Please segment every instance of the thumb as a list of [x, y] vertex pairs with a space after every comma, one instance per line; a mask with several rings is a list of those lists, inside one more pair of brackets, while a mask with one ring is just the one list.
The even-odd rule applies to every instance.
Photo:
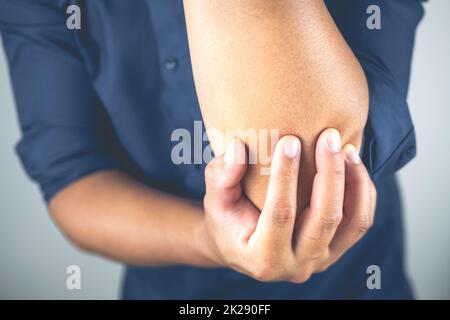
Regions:
[[210, 200], [215, 201], [217, 205], [223, 205], [232, 204], [240, 198], [242, 193], [241, 186], [241, 180], [246, 172], [247, 166], [246, 162], [247, 154], [245, 145], [239, 138], [233, 138], [228, 145], [225, 154], [222, 156], [214, 158], [207, 166], [205, 170], [206, 194]]

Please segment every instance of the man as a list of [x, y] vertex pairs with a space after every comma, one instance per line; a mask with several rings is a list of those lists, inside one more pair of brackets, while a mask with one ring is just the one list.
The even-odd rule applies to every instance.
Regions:
[[[400, 205], [394, 172], [411, 159], [415, 152], [414, 133], [406, 102], [410, 63], [416, 25], [423, 14], [419, 0], [339, 1], [254, 0], [236, 1], [175, 1], [80, 1], [82, 24], [80, 31], [67, 30], [65, 10], [71, 1], [0, 1], [0, 26], [11, 73], [23, 136], [16, 149], [29, 175], [39, 182], [53, 218], [66, 235], [80, 247], [129, 264], [123, 296], [131, 299], [170, 298], [412, 298], [404, 273]], [[239, 139], [231, 139], [226, 150], [212, 138], [212, 147], [218, 157], [208, 166], [205, 186], [204, 165], [175, 165], [171, 158], [171, 134], [180, 127], [193, 131], [193, 123], [203, 117], [208, 128], [279, 128], [283, 136], [274, 152], [270, 179], [257, 174], [259, 166], [245, 166], [246, 148]], [[382, 290], [370, 290], [365, 284], [369, 265], [380, 266], [383, 282]], [[378, 192], [376, 218], [371, 230], [360, 239], [371, 223], [375, 201], [374, 191], [355, 150], [361, 146], [363, 159]], [[376, 4], [381, 10], [381, 29], [367, 29], [367, 7]], [[191, 55], [202, 114], [195, 93], [190, 61]], [[197, 201], [205, 197], [203, 206]]]

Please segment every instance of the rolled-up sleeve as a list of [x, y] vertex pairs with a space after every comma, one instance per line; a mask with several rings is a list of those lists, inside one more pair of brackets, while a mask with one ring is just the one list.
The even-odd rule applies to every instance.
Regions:
[[75, 34], [66, 28], [66, 19], [64, 1], [46, 1], [0, 0], [0, 29], [10, 71], [22, 136], [16, 148], [17, 152], [28, 175], [39, 183], [45, 198], [48, 202], [60, 190], [71, 183], [90, 173], [100, 170], [119, 168], [119, 163], [109, 149], [107, 139], [101, 125], [104, 121], [98, 100], [90, 84], [90, 80], [77, 45]]
[[[412, 54], [414, 43], [416, 28], [423, 15], [421, 0], [342, 0], [338, 1], [328, 0], [327, 5], [335, 21], [347, 42], [355, 54], [365, 72], [369, 88], [369, 116], [364, 135], [363, 159], [373, 179], [377, 180], [394, 172], [402, 167], [414, 157], [416, 152], [416, 143], [413, 124], [411, 119], [407, 102], [407, 96]], [[368, 29], [367, 20], [374, 13], [367, 8], [374, 5], [379, 8], [380, 16], [380, 29]]]

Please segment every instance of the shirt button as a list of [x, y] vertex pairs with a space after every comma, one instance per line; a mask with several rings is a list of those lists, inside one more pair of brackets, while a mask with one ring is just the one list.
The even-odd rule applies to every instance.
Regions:
[[178, 63], [177, 59], [173, 57], [168, 57], [164, 62], [164, 66], [166, 70], [171, 71], [175, 70], [177, 68], [178, 64]]

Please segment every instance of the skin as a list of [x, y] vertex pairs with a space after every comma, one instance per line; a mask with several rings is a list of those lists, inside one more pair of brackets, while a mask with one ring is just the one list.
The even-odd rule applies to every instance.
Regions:
[[[204, 200], [206, 215], [205, 225], [212, 243], [222, 263], [261, 281], [286, 281], [301, 283], [307, 280], [313, 273], [325, 270], [363, 236], [373, 223], [376, 199], [376, 191], [353, 145], [346, 145], [343, 150], [333, 151], [328, 146], [328, 135], [337, 133], [336, 129], [328, 129], [319, 137], [316, 150], [316, 165], [318, 170], [314, 178], [311, 203], [298, 217], [296, 196], [301, 149], [298, 138], [291, 136], [283, 137], [276, 146], [267, 193], [268, 195], [261, 213], [243, 194], [240, 182], [248, 167], [239, 160], [225, 161], [223, 157], [217, 158], [209, 164], [206, 173], [207, 192]], [[241, 159], [245, 152], [245, 145], [237, 139], [230, 143], [235, 145], [228, 148], [238, 155], [227, 158]], [[299, 146], [294, 155], [285, 153], [286, 147], [296, 142]]]
[[[199, 204], [151, 189], [136, 182], [121, 173], [110, 171], [93, 174], [70, 185], [55, 196], [50, 204], [50, 212], [55, 221], [73, 243], [81, 248], [128, 264], [141, 265], [160, 265], [183, 264], [204, 267], [229, 267], [263, 281], [288, 281], [299, 283], [307, 280], [313, 273], [322, 271], [335, 261], [362, 236], [372, 226], [376, 200], [376, 191], [353, 145], [346, 145], [342, 151], [333, 152], [328, 148], [327, 135], [337, 130], [331, 129], [324, 132], [318, 140], [316, 158], [318, 171], [315, 175], [311, 205], [296, 219], [297, 204], [296, 199], [301, 150], [298, 138], [291, 136], [283, 137], [277, 145], [272, 166], [267, 200], [261, 213], [242, 192], [241, 181], [248, 167], [244, 160], [247, 156], [244, 143], [237, 139], [232, 140], [226, 155], [214, 159], [206, 168], [206, 193], [203, 207]], [[292, 140], [297, 141], [299, 146], [294, 156], [288, 156], [283, 152], [285, 144]]]
[[[216, 156], [205, 171], [206, 191], [203, 205], [146, 187], [122, 173], [106, 171], [90, 175], [63, 189], [50, 202], [49, 209], [54, 220], [72, 242], [82, 248], [128, 264], [143, 265], [163, 265], [182, 264], [205, 267], [229, 267], [263, 281], [289, 281], [297, 283], [305, 281], [314, 273], [324, 270], [349, 249], [371, 227], [375, 206], [376, 192], [364, 166], [360, 162], [357, 151], [367, 114], [367, 89], [362, 71], [332, 22], [322, 2], [317, 0], [305, 1], [284, 0], [276, 2], [260, 0], [194, 1], [185, 0], [186, 14], [195, 78], [206, 127], [223, 128], [279, 128], [283, 137], [273, 152], [270, 177], [260, 176], [257, 166], [247, 164], [248, 155], [245, 137], [230, 139], [225, 146], [211, 140]], [[270, 111], [275, 104], [278, 112]]]
[[[260, 0], [184, 0], [187, 29], [195, 82], [203, 118], [208, 134], [214, 129], [223, 132], [235, 131], [235, 135], [245, 141], [251, 154], [271, 154], [273, 150], [257, 148], [246, 133], [250, 129], [279, 130], [280, 136], [291, 134], [300, 138], [303, 146], [302, 167], [298, 198], [300, 211], [308, 205], [313, 178], [316, 171], [314, 157], [315, 144], [320, 133], [328, 127], [338, 128], [344, 143], [351, 143], [359, 149], [368, 113], [368, 92], [366, 79], [360, 65], [338, 30], [322, 0], [282, 0], [278, 1]], [[260, 210], [264, 204], [269, 177], [260, 174], [261, 164], [250, 165], [244, 180], [244, 192]], [[208, 136], [215, 154], [222, 154], [227, 143], [212, 134]]]

